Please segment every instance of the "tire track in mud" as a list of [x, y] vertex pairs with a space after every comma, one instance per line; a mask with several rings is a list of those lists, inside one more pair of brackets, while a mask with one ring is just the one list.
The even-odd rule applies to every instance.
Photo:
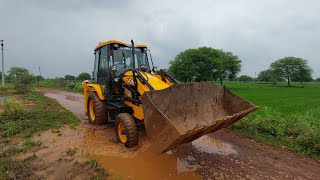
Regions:
[[[75, 156], [76, 159], [89, 158], [95, 159], [106, 169], [110, 172], [113, 178], [119, 177], [125, 179], [315, 179], [319, 178], [320, 166], [319, 161], [299, 156], [283, 150], [270, 147], [262, 143], [235, 135], [227, 130], [220, 130], [214, 133], [204, 136], [193, 142], [179, 147], [165, 154], [159, 155], [154, 154], [146, 137], [144, 130], [139, 130], [139, 146], [129, 149], [116, 141], [113, 125], [92, 126], [87, 122], [87, 118], [84, 114], [83, 105], [83, 95], [78, 93], [74, 93], [57, 90], [45, 89], [38, 89], [38, 91], [49, 97], [53, 98], [80, 118], [82, 122], [74, 129], [64, 127], [60, 129], [60, 137], [49, 131], [41, 134], [37, 138], [44, 142], [46, 146], [50, 146], [52, 159], [59, 157], [59, 152], [62, 153], [67, 148], [73, 148], [78, 150]], [[51, 156], [42, 151], [44, 159]], [[37, 154], [40, 156], [42, 150]]]

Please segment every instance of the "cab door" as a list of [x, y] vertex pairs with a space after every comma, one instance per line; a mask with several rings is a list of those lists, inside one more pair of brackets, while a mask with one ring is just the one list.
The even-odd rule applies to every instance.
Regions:
[[109, 67], [108, 62], [109, 54], [108, 56], [109, 50], [109, 46], [105, 46], [101, 48], [100, 49], [100, 53], [98, 62], [97, 73], [97, 83], [103, 85], [105, 85], [107, 81], [109, 73]]
[[100, 53], [100, 49], [96, 50], [94, 54], [95, 54], [94, 67], [94, 69], [92, 73], [92, 77], [93, 83], [97, 83], [97, 78], [98, 68]]

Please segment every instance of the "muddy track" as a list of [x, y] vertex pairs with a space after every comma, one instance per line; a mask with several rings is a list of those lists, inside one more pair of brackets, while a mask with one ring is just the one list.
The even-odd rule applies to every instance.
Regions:
[[111, 173], [111, 178], [134, 179], [242, 179], [319, 179], [320, 167], [320, 162], [291, 153], [280, 149], [276, 149], [256, 141], [238, 136], [227, 130], [221, 130], [198, 139], [189, 144], [180, 147], [165, 154], [159, 156], [153, 153], [147, 140], [143, 129], [139, 130], [139, 144], [136, 148], [128, 149], [116, 141], [113, 125], [95, 126], [91, 126], [88, 122], [83, 110], [83, 96], [80, 94], [56, 90], [42, 89], [38, 90], [47, 96], [55, 99], [61, 104], [78, 116], [81, 120], [81, 124], [74, 129], [66, 127], [61, 129], [59, 135], [55, 134], [50, 131], [45, 132], [36, 137], [45, 143], [45, 145], [51, 149], [49, 153], [44, 150], [39, 150], [38, 155], [43, 154], [43, 158], [51, 159], [55, 159], [67, 148], [76, 149], [75, 158], [79, 159], [84, 158], [96, 159], [103, 167]]

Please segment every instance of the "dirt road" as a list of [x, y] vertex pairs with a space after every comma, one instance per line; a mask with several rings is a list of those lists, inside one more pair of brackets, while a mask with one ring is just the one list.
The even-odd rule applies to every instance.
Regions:
[[318, 161], [296, 155], [287, 151], [272, 148], [262, 143], [250, 139], [237, 136], [227, 130], [221, 130], [203, 137], [189, 144], [180, 147], [165, 154], [157, 155], [153, 153], [147, 140], [143, 129], [139, 131], [140, 135], [138, 148], [128, 149], [116, 141], [113, 125], [97, 126], [91, 126], [88, 122], [83, 110], [83, 96], [80, 94], [55, 90], [41, 89], [38, 90], [47, 96], [55, 99], [65, 107], [77, 115], [81, 120], [81, 124], [74, 129], [67, 127], [61, 128], [59, 134], [49, 131], [43, 133], [35, 137], [43, 142], [45, 146], [50, 148], [41, 149], [35, 153], [39, 156], [53, 160], [58, 158], [60, 154], [68, 149], [74, 150], [75, 158], [80, 159], [84, 157], [97, 160], [111, 175], [111, 179], [213, 179], [320, 179], [320, 162]]

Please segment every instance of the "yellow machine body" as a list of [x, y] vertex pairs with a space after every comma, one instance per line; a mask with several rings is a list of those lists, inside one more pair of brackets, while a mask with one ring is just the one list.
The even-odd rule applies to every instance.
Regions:
[[[90, 92], [95, 92], [101, 100], [105, 100], [104, 89], [103, 91], [104, 86], [97, 84], [93, 84], [89, 82], [85, 82], [84, 85], [84, 108], [86, 115], [88, 112], [88, 102], [87, 102]], [[172, 83], [168, 80], [165, 82], [160, 79], [158, 75], [155, 75], [148, 73], [145, 72], [141, 74], [146, 78], [148, 78], [149, 83], [153, 86], [155, 90], [162, 90], [172, 85]], [[127, 101], [124, 100], [123, 103], [133, 108], [133, 112], [134, 112], [133, 116], [137, 119], [142, 121], [143, 119], [144, 121], [144, 116], [142, 106], [142, 104], [138, 105], [135, 105], [134, 103]], [[133, 73], [129, 71], [124, 74], [123, 80], [126, 85], [132, 85], [133, 79]], [[142, 96], [146, 91], [150, 91], [150, 89], [145, 85], [139, 81], [138, 82], [138, 91]], [[128, 97], [132, 98], [132, 95], [130, 91], [125, 88], [124, 89], [124, 95]]]
[[[151, 70], [150, 66], [146, 60], [147, 45], [131, 45], [118, 41], [113, 40], [100, 43], [95, 49], [96, 60], [98, 55], [98, 63], [95, 61], [95, 68], [102, 66], [100, 62], [106, 56], [108, 69], [106, 79], [102, 76], [100, 80], [98, 76], [93, 78], [93, 81], [86, 81], [83, 83], [84, 89], [84, 105], [85, 113], [93, 119], [96, 115], [95, 112], [87, 112], [94, 110], [94, 105], [92, 99], [89, 103], [90, 94], [94, 93], [103, 104], [112, 119], [123, 119], [118, 123], [116, 122], [118, 139], [124, 143], [131, 137], [126, 135], [126, 128], [124, 122], [128, 122], [132, 118], [137, 123], [144, 123], [147, 135], [151, 143], [157, 152], [162, 153], [174, 148], [181, 144], [190, 142], [204, 135], [230, 125], [258, 108], [257, 106], [233, 94], [224, 86], [216, 86], [211, 83], [202, 83], [180, 84], [174, 78], [168, 71], [162, 69], [160, 74], [156, 74], [154, 69]], [[127, 143], [128, 147], [137, 143], [135, 138], [131, 138], [135, 143]], [[117, 66], [124, 67], [122, 71], [117, 73]], [[99, 67], [94, 73], [101, 74]], [[127, 52], [132, 50], [132, 56]], [[139, 52], [136, 55], [134, 48]], [[135, 62], [133, 65], [127, 62]], [[124, 111], [128, 115], [123, 115]]]

